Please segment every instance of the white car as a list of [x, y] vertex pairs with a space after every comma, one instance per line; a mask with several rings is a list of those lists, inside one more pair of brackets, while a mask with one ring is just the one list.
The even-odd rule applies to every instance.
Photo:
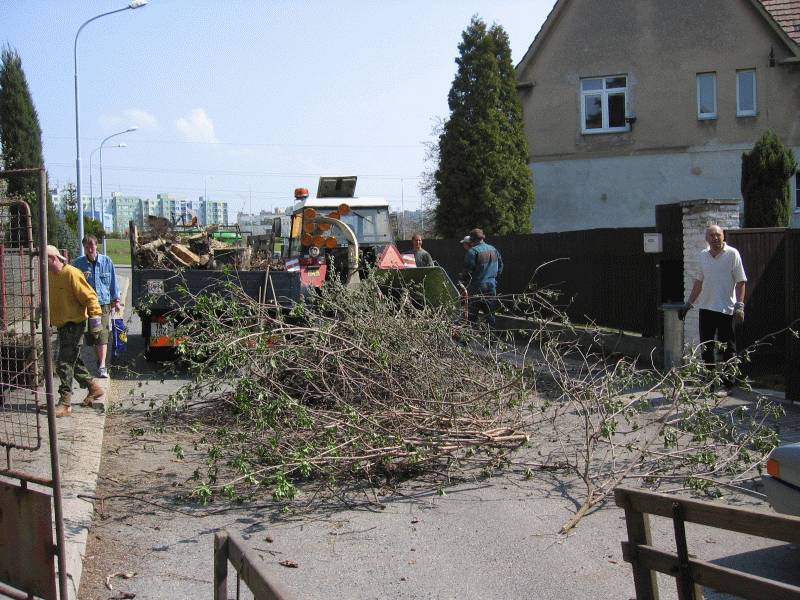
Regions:
[[800, 442], [777, 447], [769, 455], [767, 466], [768, 475], [762, 477], [768, 501], [776, 511], [791, 515], [800, 516]]

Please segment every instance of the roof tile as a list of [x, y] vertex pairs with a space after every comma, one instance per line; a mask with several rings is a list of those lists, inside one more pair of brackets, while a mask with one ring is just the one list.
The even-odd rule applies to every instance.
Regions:
[[800, 0], [759, 0], [763, 6], [794, 42], [800, 44]]

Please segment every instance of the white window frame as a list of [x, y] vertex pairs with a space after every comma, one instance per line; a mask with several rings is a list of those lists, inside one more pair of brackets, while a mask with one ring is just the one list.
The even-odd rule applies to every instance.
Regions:
[[[736, 85], [737, 117], [749, 117], [757, 115], [757, 84], [756, 69], [742, 69], [736, 71]], [[753, 83], [752, 88], [753, 92], [752, 99], [752, 109], [745, 110], [741, 108], [740, 76], [745, 74], [751, 74]]]
[[[627, 120], [628, 110], [628, 91], [627, 82], [628, 78], [627, 74], [619, 74], [603, 76], [582, 78], [579, 83], [580, 87], [581, 121], [581, 134], [593, 134], [626, 132], [630, 132], [630, 125]], [[616, 95], [620, 93], [624, 95], [626, 121], [623, 127], [609, 127], [608, 100], [609, 95]], [[600, 96], [601, 100], [602, 128], [586, 129], [586, 98], [591, 96]], [[599, 80], [603, 82], [602, 89], [584, 91], [583, 86], [585, 81]], [[606, 83], [608, 79], [625, 78], [625, 87], [606, 89]]]
[[[717, 81], [716, 72], [705, 72], [697, 74], [696, 79], [697, 105], [697, 116], [698, 120], [712, 120], [718, 118], [717, 105]], [[710, 77], [712, 82], [712, 91], [713, 97], [712, 102], [713, 108], [712, 112], [701, 112], [701, 80], [706, 77]]]

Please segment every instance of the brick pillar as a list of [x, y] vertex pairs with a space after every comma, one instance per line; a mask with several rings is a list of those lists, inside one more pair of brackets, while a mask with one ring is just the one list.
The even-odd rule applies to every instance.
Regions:
[[[705, 229], [711, 225], [719, 225], [723, 230], [738, 229], [740, 225], [740, 200], [730, 200], [704, 199], [681, 202], [683, 231], [684, 295], [684, 300], [688, 299], [694, 281], [700, 252], [707, 247], [705, 240]], [[698, 322], [698, 309], [689, 312], [684, 322], [684, 344], [693, 346], [699, 343]]]

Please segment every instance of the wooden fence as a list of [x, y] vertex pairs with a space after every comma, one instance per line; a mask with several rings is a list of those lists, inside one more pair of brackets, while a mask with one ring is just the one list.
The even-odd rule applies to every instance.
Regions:
[[[601, 229], [569, 232], [491, 237], [486, 240], [496, 247], [503, 257], [504, 271], [499, 283], [499, 293], [504, 294], [522, 293], [531, 286], [552, 288], [561, 291], [561, 305], [575, 323], [595, 323], [604, 327], [641, 333], [646, 336], [657, 335], [661, 328], [658, 309], [660, 282], [658, 255], [643, 253], [643, 232], [653, 232], [654, 228], [627, 228], [623, 229]], [[464, 250], [458, 240], [424, 240], [424, 246], [455, 281], [463, 268]], [[411, 247], [407, 241], [397, 244], [404, 253]]]
[[229, 599], [228, 588], [228, 564], [233, 565], [236, 576], [236, 598], [240, 598], [239, 589], [240, 581], [243, 581], [251, 592], [255, 600], [289, 600], [290, 597], [272, 574], [268, 573], [262, 558], [251, 549], [247, 545], [243, 539], [235, 533], [224, 530], [215, 533], [214, 542], [214, 589], [213, 596], [214, 600], [225, 600]]
[[[628, 228], [492, 237], [487, 240], [500, 250], [506, 267], [498, 285], [501, 294], [521, 293], [531, 285], [554, 288], [562, 293], [561, 304], [575, 323], [593, 323], [605, 327], [658, 337], [662, 330], [661, 315], [658, 309], [662, 302], [683, 300], [683, 275], [678, 232], [670, 230], [662, 254], [644, 254], [643, 249], [643, 233], [654, 232], [655, 228]], [[731, 230], [727, 232], [729, 243], [740, 251], [748, 277], [746, 319], [738, 342], [742, 348], [783, 329], [800, 317], [800, 230], [777, 228]], [[775, 374], [785, 378], [787, 399], [800, 402], [800, 340], [785, 332], [765, 340], [746, 369], [749, 375]], [[455, 281], [462, 269], [464, 250], [458, 240], [429, 239], [423, 245]], [[404, 252], [410, 249], [410, 242], [399, 242], [399, 248]], [[678, 222], [678, 215], [671, 219], [661, 218], [665, 222]]]
[[[685, 523], [693, 523], [794, 544], [800, 543], [800, 517], [764, 513], [662, 494], [620, 487], [615, 490], [615, 503], [625, 510], [628, 540], [622, 543], [623, 558], [632, 565], [637, 600], [656, 600], [659, 596], [656, 571], [676, 578], [679, 600], [702, 600], [702, 585], [746, 599], [800, 600], [800, 587], [725, 567], [693, 557], [687, 546]], [[676, 552], [660, 550], [653, 546], [650, 534], [648, 515], [656, 515], [673, 519]]]

